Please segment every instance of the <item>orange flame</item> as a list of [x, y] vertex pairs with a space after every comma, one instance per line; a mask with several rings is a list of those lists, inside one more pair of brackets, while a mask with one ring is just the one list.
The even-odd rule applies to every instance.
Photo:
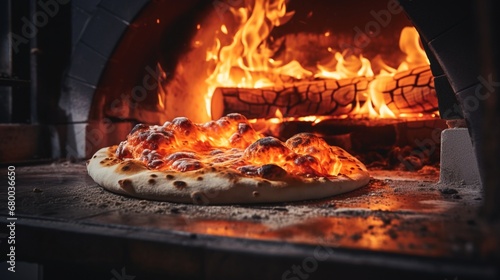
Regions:
[[256, 0], [253, 8], [249, 9], [241, 8], [234, 11], [234, 17], [240, 19], [231, 43], [226, 46], [221, 46], [220, 39], [216, 38], [216, 43], [214, 48], [208, 51], [207, 58], [213, 59], [216, 64], [214, 71], [207, 79], [208, 89], [205, 99], [207, 112], [210, 112], [211, 100], [214, 91], [218, 86], [231, 87], [237, 87], [260, 88], [274, 85], [270, 76], [274, 75], [286, 75], [300, 79], [306, 77], [313, 76], [311, 72], [305, 69], [295, 60], [283, 65], [283, 62], [272, 59], [273, 53], [270, 49], [265, 41], [274, 27], [281, 25], [284, 20], [291, 17], [295, 12], [286, 13], [286, 9], [285, 0]]
[[[184, 80], [171, 86], [172, 96], [185, 95], [183, 100], [176, 99], [168, 102], [174, 108], [166, 108], [173, 112], [170, 117], [182, 116], [187, 111], [198, 115], [191, 117], [197, 121], [206, 121], [212, 117], [211, 106], [213, 93], [217, 87], [257, 88], [277, 87], [286, 85], [280, 77], [289, 77], [285, 80], [300, 80], [311, 81], [315, 79], [338, 80], [361, 77], [369, 81], [368, 89], [357, 95], [357, 104], [347, 115], [336, 116], [336, 118], [360, 117], [381, 118], [401, 118], [416, 115], [411, 113], [391, 110], [387, 105], [382, 92], [387, 84], [391, 82], [394, 76], [403, 71], [414, 69], [423, 65], [430, 65], [425, 53], [420, 45], [417, 31], [412, 27], [407, 27], [402, 30], [399, 45], [405, 58], [397, 68], [390, 67], [378, 56], [370, 60], [362, 55], [355, 55], [348, 51], [334, 53], [332, 47], [327, 48], [331, 56], [325, 63], [320, 63], [307, 69], [294, 59], [280, 60], [275, 57], [276, 52], [269, 42], [275, 38], [270, 38], [271, 31], [276, 27], [284, 24], [293, 17], [294, 13], [286, 10], [286, 0], [257, 0], [245, 2], [245, 7], [228, 9], [232, 16], [231, 22], [222, 22], [214, 17], [196, 26], [198, 32], [192, 42], [193, 50], [185, 61], [177, 66], [176, 72], [185, 76]], [[205, 59], [206, 70], [202, 71], [195, 61], [201, 59]], [[203, 98], [205, 110], [200, 110], [194, 101]], [[300, 118], [317, 122], [324, 118], [309, 116]], [[319, 36], [330, 37], [332, 32], [328, 31]], [[376, 65], [380, 73], [374, 73], [372, 65]], [[203, 77], [203, 71], [210, 71]], [[287, 118], [277, 117], [281, 121]]]
[[338, 175], [343, 165], [339, 157], [345, 155], [342, 149], [330, 146], [321, 138], [312, 134], [302, 133], [294, 136], [283, 142], [273, 137], [264, 137], [255, 131], [244, 116], [237, 114], [230, 114], [217, 120], [200, 124], [194, 123], [186, 117], [180, 117], [166, 122], [162, 125], [148, 126], [141, 124], [137, 125], [127, 137], [126, 141], [121, 142], [117, 150], [117, 154], [121, 159], [132, 158], [142, 161], [150, 168], [160, 170], [186, 172], [211, 167], [223, 167], [237, 170], [248, 175], [261, 175], [269, 179], [273, 176], [281, 176], [284, 171], [296, 175], [301, 175], [309, 177], [332, 177]]

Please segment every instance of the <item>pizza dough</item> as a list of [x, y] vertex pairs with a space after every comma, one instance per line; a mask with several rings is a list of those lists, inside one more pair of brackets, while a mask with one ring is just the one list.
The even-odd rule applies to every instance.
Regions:
[[319, 137], [302, 132], [283, 143], [276, 138], [260, 136], [249, 126], [247, 120], [239, 114], [231, 114], [216, 121], [203, 124], [192, 124], [185, 118], [178, 118], [161, 126], [152, 126], [138, 125], [120, 145], [100, 149], [87, 163], [88, 174], [100, 185], [111, 192], [146, 199], [184, 203], [205, 204], [232, 204], [285, 202], [324, 198], [351, 191], [367, 184], [370, 178], [365, 166], [354, 157], [339, 147], [330, 146]]

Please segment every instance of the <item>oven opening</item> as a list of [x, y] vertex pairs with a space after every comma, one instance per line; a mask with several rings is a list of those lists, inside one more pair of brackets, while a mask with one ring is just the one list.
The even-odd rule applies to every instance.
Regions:
[[[354, 154], [372, 169], [419, 171], [423, 168], [429, 172], [439, 173], [440, 133], [446, 126], [445, 121], [439, 118], [438, 101], [429, 60], [416, 30], [403, 12], [403, 8], [395, 2], [324, 3], [319, 1], [304, 3], [297, 1], [240, 1], [231, 4], [209, 5], [192, 17], [174, 23], [162, 33], [155, 62], [150, 65], [146, 74], [151, 75], [125, 93], [111, 89], [123, 80], [115, 75], [109, 79], [105, 76], [94, 98], [93, 114], [97, 119], [128, 120], [153, 124], [161, 124], [176, 117], [187, 117], [195, 122], [207, 122], [231, 113], [242, 113], [259, 132], [285, 140], [298, 132], [310, 132], [325, 138], [329, 144], [339, 146]], [[166, 20], [160, 16], [150, 17], [148, 24], [157, 26]], [[88, 154], [100, 147], [87, 142]]]

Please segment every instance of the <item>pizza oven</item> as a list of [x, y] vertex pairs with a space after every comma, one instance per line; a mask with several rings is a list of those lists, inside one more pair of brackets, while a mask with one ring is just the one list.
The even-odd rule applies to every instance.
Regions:
[[[177, 279], [310, 279], [325, 278], [498, 279], [500, 255], [498, 171], [500, 167], [497, 123], [500, 108], [496, 90], [499, 84], [498, 35], [495, 1], [462, 1], [360, 0], [353, 1], [243, 0], [188, 0], [177, 2], [162, 0], [85, 0], [9, 1], [0, 4], [0, 97], [1, 165], [15, 172], [16, 191], [3, 193], [0, 246], [5, 263], [0, 274], [11, 276], [8, 267], [14, 266], [23, 279], [55, 279], [70, 277], [78, 279], [154, 279], [169, 277]], [[85, 161], [100, 148], [120, 143], [137, 123], [158, 124], [182, 115], [196, 122], [205, 122], [230, 113], [243, 113], [258, 132], [285, 140], [298, 132], [311, 132], [353, 154], [367, 166], [372, 178], [366, 187], [331, 198], [312, 201], [251, 205], [193, 205], [143, 200], [115, 195], [99, 188], [86, 173]], [[11, 238], [16, 240], [14, 250], [7, 244]]]

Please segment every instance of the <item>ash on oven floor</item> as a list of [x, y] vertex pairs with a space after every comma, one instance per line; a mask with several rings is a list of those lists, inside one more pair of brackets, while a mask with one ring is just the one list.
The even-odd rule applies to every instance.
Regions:
[[479, 236], [483, 234], [480, 229], [481, 221], [475, 218], [481, 203], [482, 195], [479, 186], [463, 185], [443, 186], [437, 183], [439, 172], [421, 174], [414, 172], [382, 171], [371, 171], [372, 179], [368, 185], [352, 192], [326, 199], [288, 203], [249, 205], [223, 205], [207, 206], [142, 200], [110, 193], [99, 186], [88, 176], [84, 163], [54, 163], [45, 165], [18, 167], [17, 172], [17, 190], [16, 199], [18, 215], [42, 221], [55, 219], [89, 225], [103, 225], [107, 227], [126, 227], [149, 230], [190, 233], [193, 238], [200, 235], [210, 235], [263, 240], [276, 240], [302, 244], [319, 244], [331, 246], [407, 253], [417, 255], [438, 255], [452, 256], [457, 254], [469, 257], [477, 255], [482, 245]]

